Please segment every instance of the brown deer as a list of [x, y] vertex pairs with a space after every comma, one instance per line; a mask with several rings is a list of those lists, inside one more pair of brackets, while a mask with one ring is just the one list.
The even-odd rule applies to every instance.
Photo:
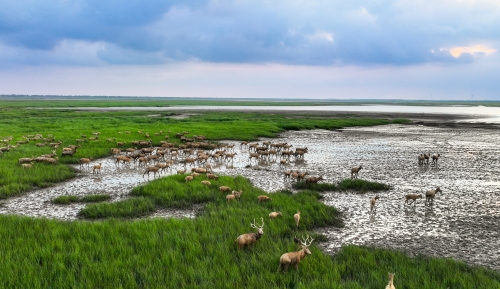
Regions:
[[351, 179], [357, 178], [358, 176], [359, 171], [363, 168], [362, 167], [361, 165], [358, 167], [353, 167], [351, 170]]
[[100, 173], [101, 173], [102, 163], [100, 163], [93, 166], [93, 174]]
[[305, 179], [306, 184], [311, 183], [318, 183], [318, 181], [323, 180], [323, 176], [318, 176], [320, 177], [309, 177]]
[[261, 202], [270, 201], [273, 199], [269, 197], [264, 195], [260, 195], [259, 197], [258, 195], [258, 200], [259, 204]]
[[235, 241], [237, 244], [239, 249], [242, 249], [245, 245], [250, 246], [255, 245], [256, 241], [260, 239], [264, 233], [263, 230], [264, 223], [263, 218], [261, 218], [262, 222], [263, 223], [259, 226], [255, 224], [255, 218], [253, 223], [250, 223], [251, 227], [257, 230], [256, 232], [243, 234], [238, 237]]
[[296, 226], [298, 229], [300, 218], [300, 211], [298, 211], [294, 216], [295, 224], [296, 222]]
[[232, 193], [227, 195], [226, 198], [228, 202], [231, 200], [239, 200], [242, 193], [241, 189], [240, 191], [232, 191]]
[[279, 217], [277, 216], [282, 216], [282, 212], [272, 212], [269, 214], [269, 218], [273, 219]]
[[160, 176], [159, 170], [161, 169], [155, 166], [148, 166], [145, 170], [145, 172], [143, 174], [143, 179], [146, 174], [148, 175], [148, 180], [149, 178], [149, 173], [152, 172], [153, 172], [154, 176], [155, 179], [157, 173]]
[[307, 238], [303, 240], [300, 240], [295, 237], [294, 239], [302, 248], [302, 249], [298, 251], [290, 252], [283, 254], [280, 258], [280, 263], [278, 269], [278, 273], [282, 268], [285, 272], [287, 271], [289, 266], [291, 265], [295, 265], [296, 270], [298, 270], [298, 265], [302, 259], [306, 256], [311, 254], [311, 251], [308, 249], [314, 240], [308, 235], [307, 234]]
[[375, 208], [376, 202], [379, 198], [378, 194], [377, 196], [376, 196], [370, 200], [370, 213], [372, 213], [373, 212]]

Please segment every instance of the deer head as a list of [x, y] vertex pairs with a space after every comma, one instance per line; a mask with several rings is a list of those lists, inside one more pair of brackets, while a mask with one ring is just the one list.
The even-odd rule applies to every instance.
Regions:
[[305, 239], [303, 237], [300, 239], [295, 236], [294, 239], [295, 242], [299, 244], [307, 255], [308, 255], [312, 254], [308, 248], [310, 248], [309, 247], [315, 239], [314, 239], [308, 235], [307, 236]]
[[256, 225], [255, 220], [255, 218], [253, 223], [250, 223], [251, 227], [257, 230], [257, 231], [259, 235], [263, 235], [264, 234], [263, 229], [264, 223], [263, 218], [261, 218], [262, 222], [262, 224], [260, 226]]

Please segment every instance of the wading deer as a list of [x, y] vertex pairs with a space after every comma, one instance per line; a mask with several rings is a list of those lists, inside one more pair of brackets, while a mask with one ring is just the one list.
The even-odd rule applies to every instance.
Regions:
[[358, 176], [359, 171], [363, 168], [362, 167], [361, 165], [358, 167], [353, 167], [351, 170], [351, 179], [357, 178]]

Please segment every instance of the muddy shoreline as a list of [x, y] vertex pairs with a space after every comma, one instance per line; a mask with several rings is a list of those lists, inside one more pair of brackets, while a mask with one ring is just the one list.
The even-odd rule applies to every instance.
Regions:
[[[239, 142], [225, 141], [229, 144], [235, 144], [236, 157], [232, 163], [218, 162], [212, 164], [217, 174], [246, 176], [256, 186], [270, 192], [292, 187], [290, 182], [283, 179], [283, 171], [292, 170], [306, 171], [311, 175], [324, 175], [326, 182], [333, 183], [349, 177], [351, 167], [363, 164], [359, 178], [390, 184], [391, 191], [381, 193], [375, 214], [369, 214], [369, 200], [375, 194], [337, 193], [325, 193], [323, 202], [339, 209], [342, 213], [345, 224], [345, 228], [323, 228], [317, 231], [328, 236], [329, 241], [319, 244], [325, 252], [333, 254], [345, 244], [363, 245], [404, 251], [413, 256], [419, 255], [454, 258], [472, 265], [479, 265], [496, 270], [500, 270], [500, 173], [500, 135], [495, 124], [479, 123], [461, 123], [471, 116], [397, 114], [397, 118], [409, 118], [412, 124], [349, 128], [333, 131], [320, 130], [302, 131], [288, 131], [273, 139], [263, 139], [259, 141], [287, 142], [296, 146], [306, 146], [310, 150], [302, 161], [290, 161], [285, 168], [280, 167], [279, 160], [248, 163], [248, 149], [239, 149]], [[84, 169], [76, 178], [53, 187], [29, 192], [23, 195], [5, 200], [0, 209], [0, 213], [65, 220], [77, 220], [77, 213], [86, 204], [54, 205], [49, 201], [55, 197], [68, 194], [80, 196], [99, 193], [111, 194], [113, 203], [128, 197], [130, 189], [149, 181], [142, 177], [143, 168], [114, 166], [114, 158], [97, 160], [103, 163], [103, 174], [95, 175]], [[424, 206], [424, 200], [418, 200], [415, 207], [404, 206], [404, 195], [408, 193], [422, 193], [437, 186], [441, 187], [443, 194], [438, 194], [433, 206]], [[178, 217], [192, 218], [200, 208], [194, 207], [185, 211], [161, 210], [149, 217], [161, 218]], [[417, 165], [417, 155], [429, 152], [443, 155], [437, 165]], [[177, 163], [169, 174], [173, 174], [183, 164]], [[379, 117], [392, 118], [396, 115], [375, 114]], [[304, 115], [319, 115], [315, 112], [298, 112]], [[356, 114], [356, 116], [373, 117], [371, 113]], [[339, 112], [337, 116], [354, 115]]]

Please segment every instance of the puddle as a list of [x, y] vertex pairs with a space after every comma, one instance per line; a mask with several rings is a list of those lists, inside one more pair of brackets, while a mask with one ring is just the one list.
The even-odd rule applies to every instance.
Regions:
[[[309, 131], [289, 131], [274, 139], [263, 139], [259, 141], [286, 142], [294, 147], [309, 147], [304, 160], [290, 161], [284, 166], [280, 166], [279, 158], [258, 162], [254, 159], [249, 160], [248, 147], [240, 148], [239, 142], [223, 142], [234, 145], [235, 156], [232, 162], [211, 162], [216, 174], [241, 175], [250, 179], [255, 186], [270, 192], [291, 187], [290, 182], [285, 180], [283, 172], [291, 169], [323, 176], [327, 182], [335, 182], [350, 177], [350, 167], [363, 165], [358, 177], [366, 180], [383, 182], [393, 186], [390, 191], [380, 193], [375, 214], [369, 215], [369, 201], [375, 194], [360, 195], [352, 193], [324, 193], [324, 203], [338, 208], [343, 214], [345, 228], [324, 228], [318, 231], [328, 236], [328, 241], [318, 245], [327, 253], [334, 253], [345, 244], [367, 245], [404, 251], [412, 255], [423, 255], [453, 258], [500, 271], [500, 156], [499, 151], [500, 135], [494, 130], [430, 127], [415, 125], [388, 125], [365, 128], [353, 128], [336, 131], [315, 130]], [[113, 202], [126, 198], [131, 189], [148, 181], [147, 176], [143, 179], [144, 168], [115, 166], [113, 158], [97, 160], [102, 164], [102, 174], [96, 175], [85, 169], [74, 179], [56, 186], [31, 192], [4, 201], [0, 213], [69, 220], [76, 220], [78, 211], [86, 204], [56, 205], [49, 202], [52, 198], [67, 194], [81, 196], [100, 193], [110, 194]], [[404, 206], [404, 195], [408, 193], [423, 193], [438, 186], [442, 189], [442, 193], [437, 193], [433, 206], [424, 206], [424, 199], [418, 199], [415, 207]], [[161, 210], [148, 217], [195, 217], [198, 207], [185, 211]], [[437, 165], [418, 165], [417, 156], [422, 153], [441, 154]], [[166, 174], [172, 174], [185, 165], [178, 163]]]

